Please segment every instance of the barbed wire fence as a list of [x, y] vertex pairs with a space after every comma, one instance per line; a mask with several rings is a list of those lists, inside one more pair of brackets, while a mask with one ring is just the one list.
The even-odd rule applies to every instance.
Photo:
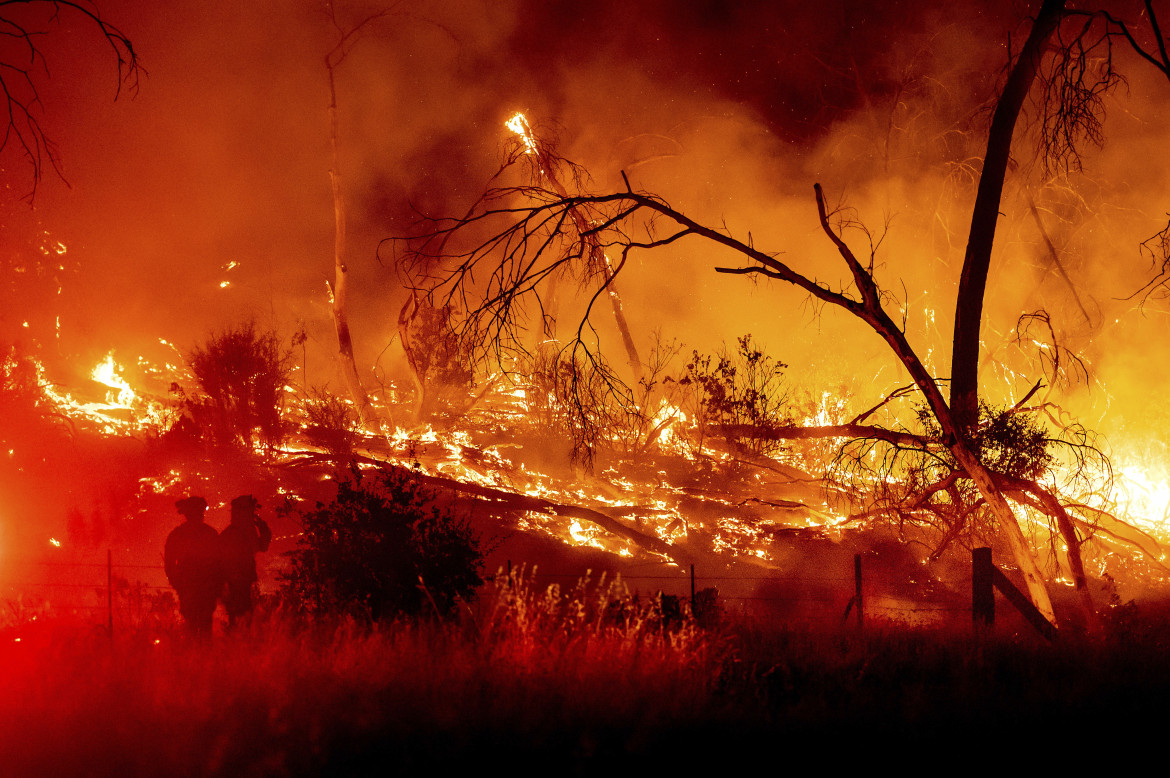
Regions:
[[5, 610], [0, 617], [0, 627], [7, 621], [18, 622], [65, 615], [81, 618], [113, 635], [116, 629], [141, 626], [152, 617], [161, 622], [175, 621], [177, 606], [172, 587], [167, 584], [163, 564], [116, 562], [112, 549], [107, 549], [104, 558], [59, 560], [6, 555], [0, 562], [0, 604]]
[[[645, 563], [655, 570], [640, 575], [638, 566], [628, 566], [620, 572], [550, 570], [543, 566], [510, 561], [496, 573], [484, 576], [487, 583], [499, 583], [517, 573], [531, 576], [541, 587], [556, 583], [564, 587], [598, 582], [603, 573], [611, 581], [621, 581], [631, 592], [652, 597], [665, 594], [695, 605], [697, 597], [718, 602], [719, 608], [760, 615], [799, 614], [828, 623], [835, 620], [844, 623], [851, 615], [860, 629], [870, 619], [921, 623], [971, 614], [971, 603], [956, 600], [936, 601], [901, 593], [914, 587], [906, 581], [864, 572], [860, 555], [854, 556], [853, 569], [787, 575], [780, 572], [705, 574], [694, 566], [668, 574], [661, 571], [661, 563]], [[36, 619], [40, 615], [75, 615], [114, 635], [119, 630], [136, 629], [150, 622], [173, 625], [177, 620], [177, 598], [166, 580], [163, 565], [119, 562], [110, 549], [103, 558], [61, 561], [17, 557], [0, 559], [0, 603], [6, 612], [0, 612], [0, 624]]]

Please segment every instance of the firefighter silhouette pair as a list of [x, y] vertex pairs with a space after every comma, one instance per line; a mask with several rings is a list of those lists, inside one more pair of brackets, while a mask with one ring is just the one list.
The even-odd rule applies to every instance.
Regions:
[[204, 497], [192, 496], [176, 501], [176, 510], [187, 519], [169, 534], [164, 549], [165, 572], [179, 599], [180, 612], [189, 632], [196, 635], [210, 635], [214, 616], [218, 600], [222, 599], [229, 617], [229, 626], [234, 626], [251, 613], [253, 606], [253, 586], [258, 580], [254, 554], [267, 551], [271, 538], [271, 528], [256, 514], [259, 504], [252, 495], [243, 495], [231, 501], [231, 523], [219, 533], [203, 521], [208, 505]]

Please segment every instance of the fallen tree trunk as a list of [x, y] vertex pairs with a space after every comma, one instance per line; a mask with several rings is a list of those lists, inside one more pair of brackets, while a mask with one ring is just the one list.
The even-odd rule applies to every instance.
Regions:
[[452, 478], [424, 474], [410, 468], [377, 459], [362, 457], [360, 460], [384, 470], [404, 475], [434, 488], [454, 491], [461, 494], [474, 496], [487, 505], [497, 508], [500, 513], [517, 513], [532, 512], [552, 514], [587, 521], [616, 536], [627, 540], [648, 552], [666, 557], [680, 566], [685, 566], [695, 562], [695, 557], [684, 550], [658, 538], [639, 531], [604, 513], [585, 507], [554, 502], [546, 499], [517, 493], [473, 483], [468, 483]]

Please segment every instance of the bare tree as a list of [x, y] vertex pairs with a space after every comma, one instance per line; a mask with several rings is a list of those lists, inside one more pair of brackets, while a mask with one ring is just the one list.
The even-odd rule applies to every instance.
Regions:
[[211, 439], [222, 445], [241, 445], [250, 449], [257, 440], [269, 453], [284, 440], [287, 430], [283, 415], [286, 399], [285, 389], [292, 367], [292, 351], [274, 331], [258, 330], [254, 323], [246, 322], [212, 335], [204, 344], [193, 349], [187, 360], [203, 395], [186, 395], [177, 385], [173, 388], [182, 396], [182, 408]]
[[994, 111], [976, 197], [957, 297], [952, 356], [950, 397], [960, 429], [966, 432], [974, 429], [978, 420], [978, 373], [982, 309], [1003, 188], [1015, 126], [1028, 94], [1039, 72], [1045, 45], [1057, 30], [1066, 0], [1045, 0], [1021, 52], [1010, 72]]
[[348, 316], [347, 220], [339, 157], [339, 139], [336, 70], [343, 63], [360, 34], [374, 23], [389, 16], [395, 11], [397, 4], [371, 14], [347, 29], [339, 23], [333, 5], [329, 2], [328, 7], [331, 22], [337, 34], [336, 44], [324, 57], [329, 89], [328, 113], [330, 129], [331, 166], [329, 171], [334, 211], [334, 277], [330, 289], [330, 300], [343, 376], [350, 395], [357, 407], [362, 421], [381, 427], [381, 420], [372, 405], [357, 368]]
[[868, 258], [859, 258], [846, 240], [846, 227], [858, 226], [827, 205], [819, 184], [815, 188], [819, 227], [849, 271], [850, 285], [838, 288], [800, 274], [781, 259], [727, 233], [696, 221], [653, 194], [636, 190], [626, 178], [625, 190], [601, 195], [573, 194], [539, 179], [528, 185], [491, 188], [464, 218], [427, 221], [399, 255], [404, 265], [433, 269], [429, 292], [437, 303], [466, 312], [461, 334], [474, 350], [499, 356], [524, 347], [526, 301], [541, 308], [540, 284], [586, 257], [602, 252], [614, 259], [588, 299], [574, 339], [564, 347], [574, 361], [603, 365], [588, 317], [635, 251], [653, 251], [695, 237], [724, 249], [734, 261], [715, 268], [718, 272], [766, 277], [789, 284], [824, 305], [844, 310], [864, 322], [893, 351], [925, 405], [926, 432], [890, 430], [863, 423], [873, 410], [848, 424], [822, 428], [782, 427], [765, 431], [775, 439], [832, 437], [891, 446], [895, 457], [908, 450], [928, 464], [897, 498], [897, 511], [937, 513], [944, 535], [969, 528], [975, 511], [989, 513], [997, 535], [1007, 543], [1035, 605], [1051, 621], [1055, 617], [1042, 572], [1008, 498], [1049, 518], [1066, 548], [1068, 564], [1087, 612], [1093, 609], [1079, 549], [1093, 527], [1086, 505], [1079, 519], [1054, 483], [1042, 483], [1050, 445], [1065, 445], [1084, 466], [1072, 468], [1078, 478], [1093, 468], [1108, 474], [1108, 465], [1087, 433], [1064, 425], [1061, 441], [1046, 440], [1023, 420], [1026, 414], [1046, 413], [1045, 404], [1027, 406], [1035, 390], [1010, 409], [980, 411], [978, 389], [979, 331], [991, 253], [1015, 127], [1028, 98], [1039, 82], [1039, 152], [1045, 166], [1079, 165], [1078, 142], [1100, 140], [1101, 96], [1121, 80], [1112, 67], [1112, 43], [1123, 39], [1166, 73], [1165, 45], [1151, 3], [1145, 3], [1157, 53], [1142, 49], [1129, 27], [1103, 12], [1068, 11], [1064, 0], [1044, 0], [1019, 56], [1014, 57], [992, 118], [957, 300], [950, 403], [911, 345], [904, 328], [885, 308], [893, 299], [875, 280], [874, 240]]
[[[1019, 56], [1015, 59], [993, 113], [970, 229], [957, 300], [952, 351], [951, 402], [962, 429], [971, 429], [977, 424], [982, 307], [1015, 127], [1029, 95], [1034, 93], [1037, 110], [1037, 152], [1046, 169], [1081, 167], [1080, 149], [1085, 142], [1101, 144], [1105, 95], [1125, 80], [1115, 67], [1115, 44], [1122, 43], [1170, 80], [1170, 57], [1153, 0], [1143, 0], [1140, 29], [1105, 10], [1069, 9], [1065, 0], [1044, 0]], [[1158, 265], [1165, 252], [1158, 254], [1160, 233], [1142, 245]], [[1160, 286], [1170, 263], [1161, 262], [1158, 275], [1149, 288]]]

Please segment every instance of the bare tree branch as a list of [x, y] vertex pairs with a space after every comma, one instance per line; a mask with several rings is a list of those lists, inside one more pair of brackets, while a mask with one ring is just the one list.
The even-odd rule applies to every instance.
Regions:
[[13, 145], [31, 168], [32, 185], [25, 198], [32, 200], [47, 167], [64, 181], [55, 144], [45, 133], [39, 117], [42, 107], [37, 81], [37, 70], [47, 74], [44, 57], [35, 40], [49, 33], [47, 27], [60, 23], [63, 15], [76, 15], [106, 41], [116, 61], [115, 100], [126, 90], [136, 95], [143, 69], [128, 37], [100, 14], [95, 5], [85, 0], [4, 0], [0, 5], [0, 35], [19, 41], [22, 55], [0, 61], [0, 116], [5, 123], [0, 139], [0, 152]]

